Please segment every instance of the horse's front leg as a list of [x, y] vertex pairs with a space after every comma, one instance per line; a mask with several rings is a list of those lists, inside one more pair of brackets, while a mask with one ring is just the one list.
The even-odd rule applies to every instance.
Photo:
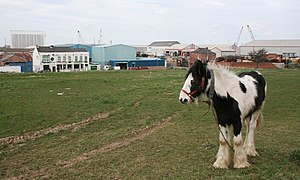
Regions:
[[[219, 125], [220, 129], [219, 136], [219, 148], [218, 152], [216, 156], [216, 160], [213, 165], [213, 167], [218, 168], [227, 169], [230, 164], [230, 149], [228, 144], [226, 143], [230, 143], [230, 139], [229, 128], [227, 125], [226, 127]], [[225, 138], [227, 139], [224, 139]]]

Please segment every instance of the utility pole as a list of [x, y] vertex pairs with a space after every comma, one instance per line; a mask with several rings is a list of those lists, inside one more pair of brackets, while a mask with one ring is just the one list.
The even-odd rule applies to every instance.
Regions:
[[103, 43], [101, 41], [103, 36], [102, 35], [102, 29], [100, 29], [99, 39], [98, 40], [98, 44], [99, 44]]

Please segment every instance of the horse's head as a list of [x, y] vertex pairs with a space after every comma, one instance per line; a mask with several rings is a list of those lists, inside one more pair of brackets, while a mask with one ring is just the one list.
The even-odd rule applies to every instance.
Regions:
[[207, 73], [206, 64], [201, 62], [200, 60], [197, 60], [194, 65], [190, 68], [186, 76], [186, 79], [183, 86], [181, 91], [179, 97], [180, 102], [185, 104], [188, 103], [194, 102], [194, 100], [204, 92], [207, 85]]

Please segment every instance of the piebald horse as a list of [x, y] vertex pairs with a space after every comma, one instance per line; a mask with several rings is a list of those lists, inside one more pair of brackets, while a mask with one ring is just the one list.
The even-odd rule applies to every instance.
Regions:
[[[230, 127], [233, 126], [234, 164], [234, 168], [243, 168], [251, 166], [247, 160], [247, 156], [258, 156], [254, 142], [254, 132], [258, 124], [263, 119], [262, 110], [266, 94], [266, 82], [262, 74], [256, 71], [244, 72], [237, 75], [225, 68], [210, 64], [203, 63], [198, 60], [188, 71], [184, 84], [180, 93], [179, 99], [181, 103], [185, 104], [194, 102], [202, 93], [209, 98], [216, 115], [217, 122], [219, 127], [219, 149], [213, 167], [218, 168], [228, 168], [230, 164]], [[246, 135], [245, 140], [243, 143], [242, 130], [243, 123], [246, 127]]]

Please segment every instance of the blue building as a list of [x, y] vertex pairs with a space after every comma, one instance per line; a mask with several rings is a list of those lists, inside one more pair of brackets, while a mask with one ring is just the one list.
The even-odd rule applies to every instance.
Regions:
[[162, 59], [156, 58], [143, 58], [145, 59], [140, 59], [122, 60], [123, 59], [115, 60], [110, 60], [110, 65], [113, 67], [120, 67], [120, 69], [143, 69], [147, 68], [151, 69], [156, 68], [165, 68], [166, 66], [166, 61]]
[[88, 62], [91, 62], [92, 52], [92, 47], [96, 45], [86, 45], [80, 44], [76, 44], [69, 47], [74, 48], [83, 48], [84, 49], [88, 52], [89, 52], [90, 61]]
[[32, 61], [30, 62], [12, 62], [8, 63], [10, 67], [11, 66], [20, 66], [21, 68], [21, 72], [32, 72], [33, 67], [32, 65]]
[[136, 59], [136, 48], [132, 46], [120, 44], [115, 44], [117, 45], [107, 45], [93, 46], [92, 49], [92, 62], [95, 63], [99, 64], [102, 66], [103, 66], [109, 63], [110, 60], [129, 60]]

